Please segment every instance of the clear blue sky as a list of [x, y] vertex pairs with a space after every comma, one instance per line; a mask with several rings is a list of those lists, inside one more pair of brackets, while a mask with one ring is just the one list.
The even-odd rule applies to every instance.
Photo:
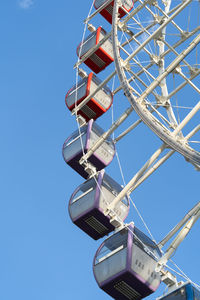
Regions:
[[[76, 127], [75, 119], [71, 116], [64, 103], [65, 92], [74, 84], [75, 74], [73, 67], [76, 61], [76, 47], [81, 40], [83, 28], [82, 22], [88, 12], [92, 1], [40, 0], [0, 0], [0, 97], [1, 101], [0, 120], [1, 142], [1, 180], [0, 237], [1, 241], [0, 254], [0, 300], [60, 300], [77, 299], [90, 300], [109, 299], [110, 297], [99, 289], [93, 277], [92, 268], [92, 261], [96, 250], [102, 241], [93, 241], [76, 227], [71, 221], [68, 215], [67, 206], [71, 193], [84, 180], [64, 163], [61, 153], [62, 143]], [[141, 186], [136, 190], [132, 197], [158, 242], [199, 199], [199, 174], [180, 155], [176, 154]], [[118, 144], [118, 149], [127, 182], [161, 143], [145, 126], [143, 124]], [[191, 233], [181, 246], [173, 258], [177, 263], [193, 281], [200, 284], [199, 277], [200, 262], [199, 223], [197, 223]], [[106, 171], [116, 180], [122, 183], [116, 158]], [[111, 121], [111, 114], [109, 111], [106, 116], [99, 120], [99, 124], [106, 129]], [[128, 220], [134, 220], [137, 226], [145, 230], [132, 208]], [[122, 100], [128, 106], [125, 98], [115, 100], [116, 115], [120, 113]], [[147, 299], [153, 299], [162, 293], [164, 286], [161, 287], [157, 293]], [[133, 114], [132, 121], [138, 118]]]

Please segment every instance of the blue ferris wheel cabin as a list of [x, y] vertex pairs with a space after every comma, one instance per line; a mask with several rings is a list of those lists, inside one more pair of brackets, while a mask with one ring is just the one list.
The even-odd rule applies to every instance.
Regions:
[[200, 300], [200, 291], [190, 283], [186, 283], [177, 289], [172, 292], [168, 293], [168, 294], [161, 297], [157, 300]]

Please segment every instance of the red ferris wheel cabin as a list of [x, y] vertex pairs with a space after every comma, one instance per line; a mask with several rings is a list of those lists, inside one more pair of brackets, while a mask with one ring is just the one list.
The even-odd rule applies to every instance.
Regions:
[[[105, 86], [99, 90], [77, 113], [83, 117], [87, 123], [91, 119], [95, 120], [107, 111], [110, 107], [113, 101], [113, 97], [110, 89], [106, 86]], [[87, 96], [94, 92], [101, 83], [101, 80], [98, 78], [91, 72], [89, 75], [81, 80], [68, 91], [65, 98], [65, 102], [69, 110], [72, 111], [76, 105], [80, 104]]]
[[[100, 13], [111, 25], [112, 23], [112, 16], [113, 12], [114, 0], [112, 2], [107, 5], [104, 9], [100, 11]], [[133, 7], [133, 0], [122, 0], [122, 5], [123, 9], [121, 8], [119, 8], [119, 18], [122, 18], [125, 14], [126, 16], [126, 11], [129, 12]], [[94, 5], [94, 6], [97, 10], [99, 8], [107, 2], [109, 1], [107, 0], [95, 0]]]
[[[109, 38], [95, 51], [90, 54], [89, 56], [84, 62], [93, 72], [98, 73], [105, 69], [106, 67], [114, 61], [113, 54], [112, 40]], [[98, 27], [98, 29], [90, 34], [77, 48], [77, 54], [80, 59], [85, 55], [94, 47], [106, 36], [106, 32], [102, 27]]]

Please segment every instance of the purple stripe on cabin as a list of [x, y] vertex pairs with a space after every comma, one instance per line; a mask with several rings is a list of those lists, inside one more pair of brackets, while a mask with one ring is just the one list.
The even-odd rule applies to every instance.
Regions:
[[86, 153], [88, 151], [89, 147], [89, 142], [91, 134], [92, 128], [92, 126], [94, 121], [92, 118], [88, 123], [87, 133], [86, 138], [86, 143], [85, 147]]
[[105, 171], [106, 170], [103, 170], [99, 172], [96, 185], [96, 190], [95, 197], [94, 206], [99, 208], [97, 209], [101, 208], [99, 207], [100, 197], [101, 189], [103, 178]]
[[128, 231], [127, 247], [127, 256], [126, 267], [128, 271], [131, 271], [131, 264], [132, 256], [133, 240], [133, 236], [132, 231], [134, 230], [134, 226], [131, 224], [130, 224], [127, 229]]

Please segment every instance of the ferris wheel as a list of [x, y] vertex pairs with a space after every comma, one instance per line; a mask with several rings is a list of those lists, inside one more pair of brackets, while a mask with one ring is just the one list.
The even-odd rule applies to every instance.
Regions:
[[[105, 239], [97, 251], [93, 263], [94, 276], [100, 288], [113, 298], [121, 300], [132, 299], [142, 299], [154, 293], [162, 280], [168, 287], [168, 293], [159, 298], [168, 300], [191, 299], [200, 299], [199, 285], [189, 282], [178, 282], [175, 275], [167, 269], [167, 262], [200, 216], [200, 203], [194, 206], [161, 242], [157, 243], [132, 223], [125, 223], [132, 201], [130, 194], [176, 152], [182, 155], [186, 161], [194, 166], [194, 172], [200, 170], [200, 52], [200, 1], [196, 0], [125, 0], [94, 0], [85, 22], [83, 37], [77, 48], [76, 81], [73, 87], [67, 92], [65, 100], [68, 108], [77, 121], [78, 129], [67, 138], [63, 146], [63, 156], [66, 163], [86, 180], [73, 192], [69, 204], [69, 213], [73, 223], [95, 240]], [[162, 141], [160, 145], [128, 183], [123, 182], [123, 187], [104, 171], [117, 154], [117, 143], [142, 123]], [[112, 108], [118, 94], [126, 99], [130, 106], [118, 114], [116, 121], [113, 116], [111, 126], [105, 131], [95, 121]], [[139, 118], [115, 138], [114, 133], [124, 122], [130, 118], [134, 111]], [[164, 253], [161, 249], [175, 234], [176, 237]], [[105, 27], [98, 25], [99, 18], [105, 21]], [[122, 173], [122, 168], [119, 162], [119, 168]]]

